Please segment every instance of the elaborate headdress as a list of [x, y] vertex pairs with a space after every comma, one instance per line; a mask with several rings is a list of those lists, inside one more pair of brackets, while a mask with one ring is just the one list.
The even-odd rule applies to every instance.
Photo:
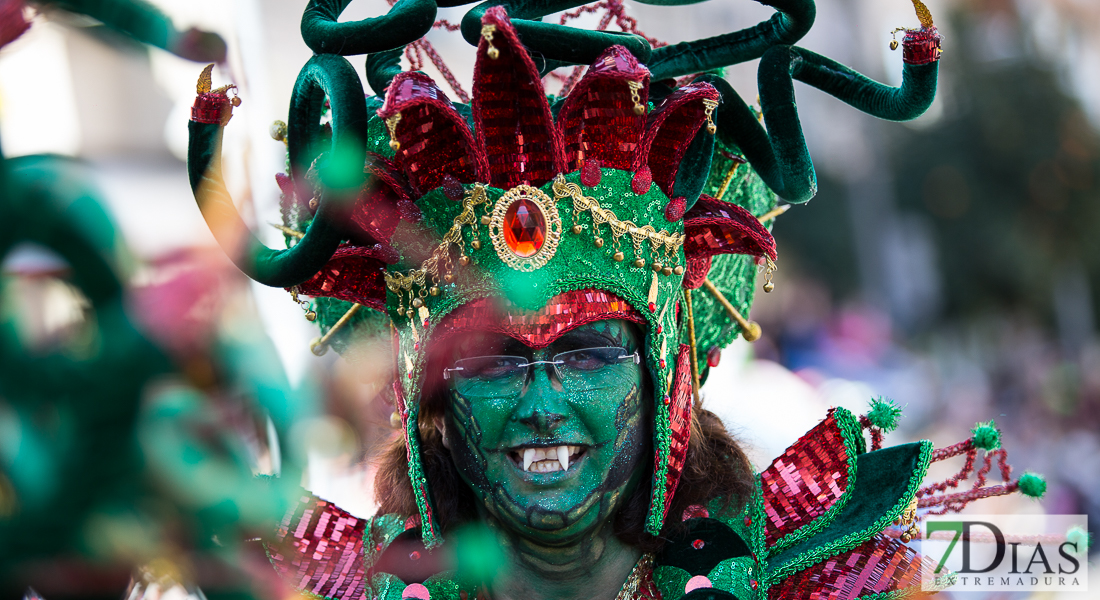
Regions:
[[[654, 75], [634, 55], [645, 51], [608, 44], [608, 38], [633, 44], [634, 38], [595, 32], [570, 51], [544, 40], [534, 22], [510, 22], [503, 7], [475, 8], [462, 23], [468, 39], [474, 14], [479, 22], [473, 96], [470, 106], [452, 103], [427, 75], [393, 69], [395, 40], [372, 41], [334, 22], [339, 11], [319, 17], [323, 2], [312, 2], [302, 23], [307, 42], [322, 25], [356, 52], [376, 52], [368, 62], [368, 81], [385, 96], [364, 98], [361, 83], [346, 59], [319, 53], [301, 70], [286, 132], [291, 176], [279, 176], [289, 250], [271, 251], [246, 233], [220, 180], [217, 158], [220, 132], [230, 113], [228, 96], [201, 81], [192, 119], [189, 164], [194, 192], [215, 233], [244, 271], [258, 281], [315, 297], [324, 335], [314, 345], [318, 353], [329, 345], [345, 348], [352, 328], [379, 331], [389, 321], [396, 331], [395, 401], [409, 451], [409, 473], [416, 495], [426, 545], [440, 540], [419, 455], [418, 412], [427, 359], [426, 342], [485, 322], [493, 298], [510, 305], [511, 324], [501, 329], [533, 346], [544, 346], [569, 329], [601, 318], [621, 318], [646, 325], [646, 363], [654, 388], [654, 474], [647, 532], [660, 532], [686, 454], [693, 399], [710, 355], [741, 334], [755, 340], [759, 329], [746, 319], [759, 264], [771, 271], [777, 251], [765, 223], [775, 215], [776, 192], [795, 202], [812, 196], [813, 174], [794, 108], [792, 78], [802, 79], [876, 115], [911, 119], [926, 108], [934, 91], [938, 39], [933, 28], [908, 35], [904, 87], [886, 88], [808, 51], [784, 45], [802, 36], [813, 18], [812, 3], [797, 2], [749, 37], [708, 53], [695, 42], [657, 49], [651, 58], [662, 79], [764, 56], [777, 90], [761, 98], [768, 131], [721, 78], [703, 75], [684, 85], [649, 84]], [[548, 100], [539, 73], [519, 34], [543, 40], [548, 60], [596, 59], [566, 97]], [[924, 66], [911, 64], [912, 36], [930, 41]], [[533, 336], [533, 324], [552, 325]], [[327, 110], [332, 121], [318, 125]]]

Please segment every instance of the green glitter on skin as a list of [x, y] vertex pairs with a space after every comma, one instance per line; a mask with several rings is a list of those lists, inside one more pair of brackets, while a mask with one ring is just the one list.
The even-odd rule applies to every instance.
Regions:
[[[642, 462], [651, 455], [648, 386], [643, 367], [630, 360], [590, 373], [583, 390], [564, 388], [546, 365], [534, 367], [523, 392], [510, 398], [468, 398], [452, 390], [443, 434], [462, 477], [478, 498], [481, 515], [496, 529], [510, 561], [505, 577], [493, 586], [493, 598], [533, 596], [545, 598], [613, 597], [640, 555], [639, 550], [625, 545], [613, 535], [612, 520], [624, 501], [636, 490], [646, 472]], [[495, 354], [525, 356], [535, 361], [548, 360], [559, 352], [599, 346], [623, 346], [628, 354], [640, 350], [640, 336], [633, 326], [618, 319], [589, 324], [567, 333], [548, 348], [536, 352], [510, 338], [489, 334], [470, 336], [457, 346], [455, 358]], [[581, 446], [584, 451], [571, 457], [568, 471], [528, 472], [522, 468], [523, 447]]]

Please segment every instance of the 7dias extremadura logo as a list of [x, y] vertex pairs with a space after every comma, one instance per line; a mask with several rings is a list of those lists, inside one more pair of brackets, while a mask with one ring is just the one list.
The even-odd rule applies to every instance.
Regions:
[[949, 585], [952, 592], [977, 591], [1088, 591], [1088, 565], [1087, 561], [1089, 538], [1086, 515], [969, 515], [929, 516], [925, 519], [920, 551], [927, 559], [922, 574], [922, 588], [926, 591], [935, 591]]

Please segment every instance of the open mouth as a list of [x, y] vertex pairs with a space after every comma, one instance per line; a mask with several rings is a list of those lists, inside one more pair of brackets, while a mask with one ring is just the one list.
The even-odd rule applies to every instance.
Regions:
[[540, 473], [546, 473], [562, 471], [568, 471], [584, 454], [586, 450], [583, 446], [562, 445], [558, 446], [515, 448], [508, 452], [509, 458], [525, 472]]

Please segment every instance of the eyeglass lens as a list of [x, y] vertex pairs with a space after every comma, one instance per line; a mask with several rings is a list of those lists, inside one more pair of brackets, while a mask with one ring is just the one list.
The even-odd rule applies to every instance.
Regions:
[[455, 362], [453, 367], [444, 371], [447, 378], [453, 379], [456, 390], [465, 397], [492, 398], [504, 398], [517, 395], [521, 392], [531, 366], [550, 365], [567, 391], [583, 391], [604, 386], [597, 380], [602, 374], [613, 375], [631, 362], [638, 363], [637, 352], [628, 354], [624, 347], [600, 347], [574, 350], [556, 354], [548, 361], [531, 361], [525, 357], [507, 356], [485, 356], [465, 358]]

